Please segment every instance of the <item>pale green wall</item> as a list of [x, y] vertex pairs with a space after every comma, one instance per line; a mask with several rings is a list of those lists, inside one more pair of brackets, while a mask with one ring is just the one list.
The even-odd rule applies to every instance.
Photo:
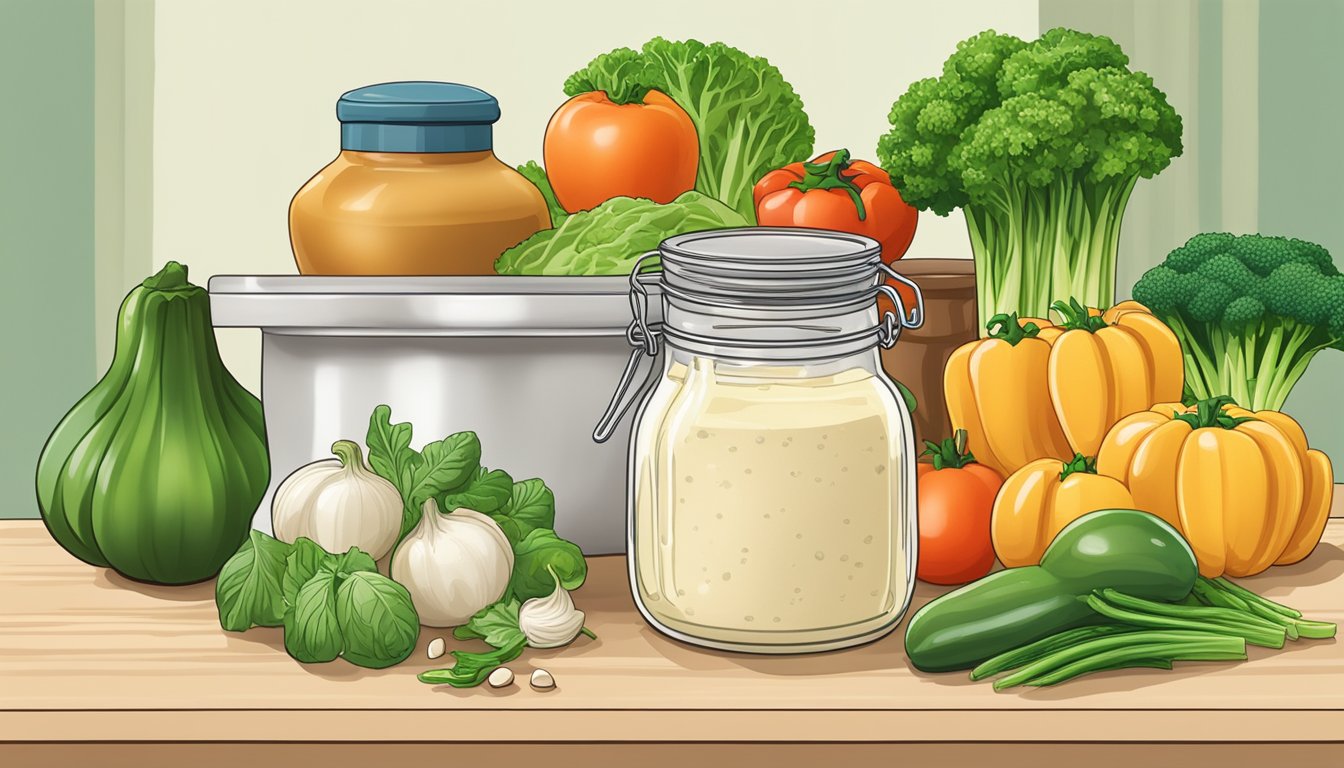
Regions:
[[[1260, 180], [1262, 192], [1259, 203], [1260, 229], [1267, 233], [1290, 235], [1320, 243], [1333, 253], [1337, 264], [1344, 263], [1344, 104], [1344, 6], [1338, 0], [1283, 0], [1261, 4], [1260, 102], [1261, 116]], [[1344, 481], [1344, 409], [1340, 390], [1344, 384], [1344, 352], [1329, 350], [1319, 353], [1284, 408], [1307, 426], [1310, 441], [1333, 458], [1337, 481]]]
[[4, 326], [0, 373], [0, 403], [4, 403], [0, 445], [0, 518], [36, 516], [34, 474], [38, 451], [56, 421], [89, 387], [95, 378], [94, 304], [94, 133], [93, 0], [5, 0], [0, 3], [0, 80], [5, 98], [0, 121], [0, 320]]

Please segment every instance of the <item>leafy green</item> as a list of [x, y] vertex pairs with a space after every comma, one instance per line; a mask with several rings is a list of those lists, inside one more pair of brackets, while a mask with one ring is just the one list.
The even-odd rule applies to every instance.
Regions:
[[334, 570], [338, 575], [343, 577], [355, 572], [377, 572], [378, 568], [373, 558], [367, 553], [353, 546], [346, 553], [336, 556], [332, 556], [334, 564]]
[[284, 642], [286, 650], [292, 657], [303, 663], [322, 663], [332, 661], [341, 654], [343, 641], [336, 615], [337, 573], [328, 565], [323, 567], [304, 584], [298, 592], [291, 608], [287, 610], [284, 619]]
[[718, 200], [695, 191], [687, 191], [666, 205], [641, 198], [615, 197], [592, 209], [572, 214], [557, 228], [541, 231], [504, 252], [494, 265], [500, 275], [624, 275], [629, 273], [642, 253], [656, 249], [660, 242], [671, 235], [695, 231], [746, 226], [749, 220]]
[[337, 623], [344, 641], [344, 657], [352, 663], [369, 668], [385, 668], [396, 664], [407, 658], [413, 650], [419, 635], [419, 618], [406, 589], [395, 581], [375, 572], [358, 571], [348, 575], [337, 589], [335, 610]]
[[521, 602], [514, 597], [496, 603], [481, 610], [466, 624], [454, 629], [454, 637], [459, 640], [480, 639], [497, 648], [507, 646], [523, 634], [518, 625]]
[[555, 589], [555, 582], [548, 568], [553, 569], [561, 585], [567, 590], [577, 589], [584, 582], [587, 573], [586, 562], [579, 548], [571, 542], [559, 538], [553, 530], [539, 528], [530, 532], [515, 547], [515, 565], [507, 594], [521, 600], [549, 595]]
[[221, 627], [228, 631], [244, 631], [254, 626], [281, 626], [285, 609], [281, 583], [284, 576], [290, 546], [256, 530], [252, 530], [249, 537], [223, 567], [216, 583], [216, 600]]
[[446, 513], [459, 508], [465, 508], [486, 514], [497, 512], [509, 502], [514, 480], [503, 470], [490, 470], [480, 467], [472, 478], [460, 488], [442, 495], [439, 504], [442, 511]]
[[519, 637], [506, 646], [482, 653], [451, 651], [455, 661], [453, 668], [430, 670], [419, 674], [418, 679], [422, 682], [435, 685], [444, 684], [459, 688], [475, 687], [485, 681], [491, 673], [500, 666], [518, 658], [526, 646], [526, 639], [519, 632]]
[[546, 202], [550, 216], [550, 227], [558, 227], [570, 214], [560, 205], [543, 167], [535, 161], [530, 161], [517, 167], [520, 174], [537, 187]]
[[460, 432], [427, 444], [418, 453], [409, 447], [413, 430], [409, 423], [390, 424], [390, 407], [379, 404], [372, 413], [366, 440], [369, 450], [369, 462], [374, 471], [395, 485], [402, 497], [404, 503], [399, 541], [419, 522], [424, 502], [442, 493], [459, 488], [476, 473], [480, 466], [481, 446], [478, 438], [474, 432]]
[[724, 202], [750, 223], [755, 223], [752, 187], [765, 173], [788, 163], [812, 157], [814, 133], [800, 98], [778, 70], [767, 61], [720, 42], [705, 44], [696, 40], [670, 41], [660, 37], [648, 41], [639, 52], [624, 47], [599, 56], [566, 80], [563, 89], [568, 96], [602, 89], [613, 99], [641, 100], [649, 87], [662, 91], [686, 111], [697, 131], [700, 152], [695, 191]]
[[553, 493], [540, 479], [533, 478], [513, 484], [508, 502], [492, 516], [505, 530], [514, 546], [535, 529], [550, 529], [554, 528], [555, 508], [555, 501]]
[[1111, 38], [1058, 28], [1030, 42], [989, 30], [961, 42], [945, 62], [940, 77], [916, 81], [894, 104], [889, 115], [891, 130], [879, 140], [878, 156], [906, 203], [942, 215], [962, 207], [975, 260], [979, 317], [1013, 313], [1044, 318], [1052, 302], [1075, 297], [1091, 307], [1112, 305], [1121, 219], [1137, 179], [1156, 176], [1183, 152], [1181, 119], [1147, 74], [1129, 69], [1129, 59]]
[[299, 537], [293, 544], [286, 561], [286, 565], [282, 581], [282, 592], [286, 608], [292, 608], [296, 603], [297, 596], [303, 586], [316, 574], [323, 564], [332, 561], [333, 557], [312, 540], [305, 537]]

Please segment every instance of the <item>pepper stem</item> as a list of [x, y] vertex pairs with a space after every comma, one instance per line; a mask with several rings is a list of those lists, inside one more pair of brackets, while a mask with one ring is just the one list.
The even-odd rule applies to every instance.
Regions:
[[1094, 333], [1108, 326], [1102, 317], [1091, 314], [1086, 306], [1081, 303], [1075, 298], [1070, 298], [1067, 304], [1061, 300], [1052, 303], [1051, 307], [1062, 319], [1061, 327], [1070, 330], [1083, 330]]
[[1195, 405], [1196, 411], [1192, 413], [1174, 414], [1173, 419], [1184, 421], [1194, 429], [1210, 428], [1233, 429], [1244, 422], [1255, 420], [1251, 417], [1241, 417], [1235, 418], [1227, 414], [1223, 409], [1229, 405], [1236, 405], [1235, 401], [1231, 396], [1222, 395], [1215, 397], [1197, 401]]
[[946, 468], [958, 469], [972, 463], [976, 463], [975, 457], [966, 447], [968, 436], [965, 429], [957, 429], [952, 438], [946, 438], [939, 443], [927, 440], [923, 441], [926, 448], [920, 455], [932, 456], [932, 463], [936, 471]]
[[1024, 325], [1020, 324], [1018, 314], [1015, 312], [1011, 314], [995, 314], [986, 325], [988, 338], [1006, 341], [1014, 347], [1024, 339], [1036, 337], [1041, 329], [1035, 323], [1029, 322]]
[[822, 162], [803, 162], [805, 174], [801, 180], [790, 183], [788, 186], [802, 191], [838, 189], [847, 193], [855, 206], [859, 222], [866, 219], [866, 209], [861, 198], [861, 190], [853, 180], [853, 173], [846, 177], [845, 173], [849, 168], [851, 155], [847, 149], [840, 149], [833, 153], [832, 157]]
[[357, 443], [347, 440], [338, 440], [331, 447], [331, 452], [339, 458], [343, 467], [347, 469], [364, 469], [361, 447]]
[[1078, 473], [1089, 474], [1096, 474], [1096, 457], [1089, 458], [1084, 456], [1080, 453], [1076, 453], [1072, 460], [1062, 463], [1062, 467], [1059, 479], [1063, 480], [1072, 474]]

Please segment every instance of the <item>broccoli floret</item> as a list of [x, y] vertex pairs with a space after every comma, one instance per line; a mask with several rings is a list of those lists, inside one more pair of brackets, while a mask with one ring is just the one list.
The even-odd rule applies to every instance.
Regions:
[[1133, 288], [1133, 298], [1151, 309], [1175, 331], [1185, 350], [1185, 376], [1190, 395], [1199, 400], [1225, 394], [1246, 408], [1279, 410], [1317, 352], [1329, 348], [1344, 349], [1344, 278], [1324, 247], [1302, 240], [1257, 235], [1235, 236], [1225, 233], [1203, 233], [1171, 252], [1163, 263], [1144, 274]]
[[889, 116], [892, 129], [879, 140], [878, 156], [906, 203], [944, 216], [956, 207], [964, 210], [976, 263], [980, 316], [1014, 312], [1043, 317], [1053, 301], [1075, 298], [1098, 307], [1114, 302], [1115, 256], [1123, 213], [1136, 180], [1157, 174], [1182, 152], [1182, 121], [1146, 74], [1128, 69], [1128, 57], [1110, 38], [1059, 28], [1030, 43], [990, 30], [962, 42], [944, 64], [941, 77], [917, 81], [894, 104]]

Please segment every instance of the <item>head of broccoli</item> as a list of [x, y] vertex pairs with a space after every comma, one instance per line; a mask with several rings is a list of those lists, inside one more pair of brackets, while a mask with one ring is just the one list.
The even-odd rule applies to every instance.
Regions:
[[914, 207], [945, 215], [955, 208], [964, 209], [977, 262], [981, 310], [1042, 315], [1053, 301], [1076, 297], [1090, 305], [1110, 305], [1114, 299], [1114, 259], [1122, 215], [1135, 181], [1161, 173], [1183, 150], [1181, 119], [1148, 75], [1128, 68], [1129, 59], [1111, 38], [1057, 27], [1031, 42], [990, 30], [963, 41], [945, 62], [941, 76], [916, 82], [894, 104], [889, 115], [891, 130], [880, 139], [877, 155], [904, 199]]
[[1246, 408], [1279, 410], [1317, 352], [1327, 348], [1344, 349], [1344, 278], [1326, 249], [1314, 243], [1282, 237], [1203, 232], [1170, 253], [1163, 263], [1144, 274], [1133, 288], [1133, 297], [1170, 325], [1184, 346], [1187, 393], [1196, 400], [1225, 394]]

